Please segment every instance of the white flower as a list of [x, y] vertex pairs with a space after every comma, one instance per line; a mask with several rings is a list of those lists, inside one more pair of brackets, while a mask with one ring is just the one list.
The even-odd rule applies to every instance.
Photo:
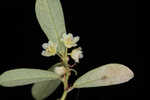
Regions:
[[61, 67], [55, 67], [54, 72], [61, 76], [62, 74], [63, 76], [66, 72], [66, 70], [64, 66], [59, 66]]
[[80, 46], [79, 48], [77, 48], [73, 50], [72, 49], [71, 55], [70, 53], [72, 60], [73, 58], [75, 62], [79, 63], [79, 59], [83, 58], [83, 54], [82, 49]]
[[55, 55], [57, 51], [56, 52], [57, 48], [57, 44], [52, 42], [52, 41], [47, 42], [49, 43], [45, 43], [42, 45], [43, 49], [46, 49], [42, 51], [42, 55], [45, 56], [49, 57], [50, 56], [54, 56]]
[[74, 36], [70, 33], [68, 34], [64, 33], [63, 36], [62, 41], [63, 41], [65, 46], [68, 48], [74, 47], [78, 45], [76, 44], [79, 40], [79, 36], [73, 37]]

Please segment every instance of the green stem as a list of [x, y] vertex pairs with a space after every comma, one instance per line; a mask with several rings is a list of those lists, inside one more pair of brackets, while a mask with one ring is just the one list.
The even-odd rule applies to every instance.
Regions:
[[64, 83], [63, 81], [64, 85], [64, 92], [60, 100], [65, 100], [68, 92], [68, 83], [69, 75], [70, 74], [66, 73]]
[[65, 100], [66, 96], [67, 96], [69, 84], [68, 86], [69, 74], [69, 73], [68, 71], [65, 75], [65, 79], [63, 83], [64, 83], [64, 92], [60, 100]]
[[[67, 96], [69, 87], [68, 83], [69, 77], [69, 73], [71, 72], [67, 71], [67, 73], [65, 75], [64, 82], [63, 80], [64, 87], [64, 91], [62, 96], [60, 100], [65, 100]], [[64, 57], [63, 62], [65, 67], [68, 68], [68, 63], [67, 59], [68, 53], [68, 47], [67, 49], [66, 47], [64, 56], [63, 59]]]
[[65, 90], [60, 100], [65, 100], [67, 95], [67, 91]]
[[68, 54], [68, 48], [65, 48], [65, 55], [67, 58]]

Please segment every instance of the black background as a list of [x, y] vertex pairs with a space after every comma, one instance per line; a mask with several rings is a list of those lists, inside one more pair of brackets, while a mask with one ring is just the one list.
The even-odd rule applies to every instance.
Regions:
[[[140, 65], [143, 63], [143, 56], [139, 54], [136, 49], [136, 4], [135, 0], [94, 0], [61, 0], [64, 12], [65, 19], [67, 31], [73, 33], [76, 37], [78, 34], [81, 38], [79, 44], [83, 49], [84, 53], [84, 57], [75, 69], [79, 72], [79, 76], [92, 69], [101, 65], [109, 63], [119, 63], [123, 64], [127, 66], [133, 70], [135, 74], [135, 78], [129, 82], [124, 84], [106, 87], [95, 88], [85, 89], [77, 89], [71, 92], [68, 96], [67, 100], [126, 100], [135, 99], [137, 96], [137, 89], [143, 89], [143, 86], [137, 86], [137, 68], [142, 69]], [[10, 69], [19, 68], [34, 68], [47, 69], [53, 64], [59, 61], [58, 57], [45, 58], [40, 54], [42, 50], [41, 45], [48, 41], [45, 35], [42, 31], [37, 21], [35, 14], [34, 8], [35, 4], [35, 0], [3, 0], [0, 4], [0, 68], [0, 73]], [[28, 85], [26, 86], [10, 88], [0, 87], [0, 100], [33, 100], [30, 91], [32, 85]], [[60, 97], [62, 88], [60, 86], [55, 93], [46, 100], [54, 99]], [[141, 83], [144, 84], [143, 80]]]

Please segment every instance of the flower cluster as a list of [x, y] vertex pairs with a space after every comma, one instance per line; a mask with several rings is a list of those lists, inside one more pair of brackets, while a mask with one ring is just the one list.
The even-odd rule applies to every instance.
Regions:
[[[64, 33], [62, 38], [61, 41], [62, 43], [63, 41], [63, 43], [67, 49], [74, 47], [78, 46], [77, 45], [78, 40], [79, 42], [80, 37], [79, 36], [73, 37], [74, 36], [70, 33], [68, 34]], [[42, 47], [43, 47], [44, 51], [43, 49], [42, 55], [45, 56], [50, 57], [48, 56], [53, 56], [57, 54], [57, 44], [52, 42], [52, 41], [47, 42], [49, 43], [44, 43]], [[71, 53], [69, 53], [67, 54], [71, 56], [71, 57], [75, 62], [79, 63], [79, 59], [83, 58], [83, 55], [82, 48], [80, 47], [73, 49]]]

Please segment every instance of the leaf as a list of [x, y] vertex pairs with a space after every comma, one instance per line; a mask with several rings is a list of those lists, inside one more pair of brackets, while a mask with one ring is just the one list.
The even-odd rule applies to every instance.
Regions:
[[37, 69], [32, 69], [22, 68], [20, 69], [16, 69], [7, 71], [3, 73], [0, 77], [0, 85], [7, 87], [11, 87], [25, 85], [39, 82], [43, 81], [50, 80], [58, 79], [59, 77], [58, 75], [53, 72], [43, 70]]
[[74, 88], [82, 88], [95, 87], [106, 86], [118, 84], [126, 82], [133, 78], [134, 76], [133, 72], [127, 67], [123, 65], [119, 64], [106, 64], [108, 65], [104, 65], [88, 72], [75, 81], [74, 86]]
[[50, 40], [58, 44], [58, 48], [59, 50], [63, 50], [64, 49], [64, 45], [62, 45], [61, 41], [60, 43], [61, 36], [62, 38], [63, 33], [66, 33], [65, 23], [64, 21], [64, 17], [61, 5], [60, 0], [36, 0], [36, 4], [35, 9], [37, 18], [41, 27], [47, 36], [49, 40]]
[[61, 83], [60, 80], [53, 80], [49, 81], [45, 81], [38, 83], [34, 84], [34, 86], [32, 88], [32, 93], [33, 97], [37, 100], [43, 100], [53, 93], [60, 84]]
[[[43, 100], [53, 93], [60, 84], [62, 82], [59, 80], [51, 80], [49, 81], [45, 81], [37, 83], [34, 84], [32, 88], [32, 96], [37, 100]], [[53, 71], [56, 66], [61, 66], [61, 64], [59, 63], [54, 65], [49, 69], [49, 71]]]

